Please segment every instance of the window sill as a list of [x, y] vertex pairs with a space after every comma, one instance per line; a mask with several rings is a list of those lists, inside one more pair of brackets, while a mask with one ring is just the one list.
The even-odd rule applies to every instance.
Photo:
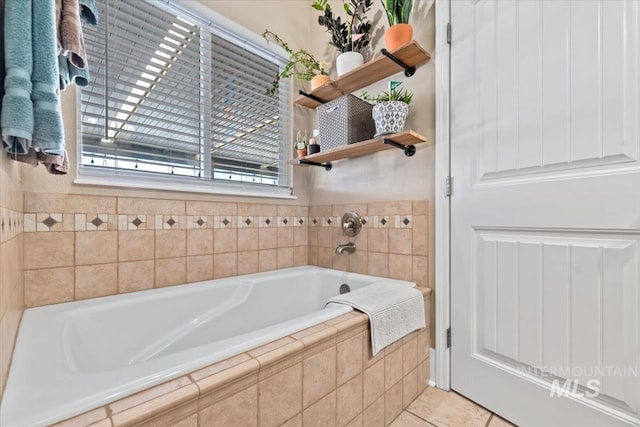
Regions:
[[82, 185], [101, 186], [153, 190], [172, 191], [170, 192], [202, 193], [216, 195], [248, 197], [273, 198], [294, 200], [298, 198], [292, 195], [290, 188], [257, 188], [251, 184], [234, 183], [222, 184], [209, 182], [195, 183], [191, 180], [180, 177], [142, 177], [138, 175], [105, 173], [97, 171], [80, 171], [73, 184]]

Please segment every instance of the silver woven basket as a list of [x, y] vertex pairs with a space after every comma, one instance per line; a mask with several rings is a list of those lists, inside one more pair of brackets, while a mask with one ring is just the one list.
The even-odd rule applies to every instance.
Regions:
[[321, 150], [325, 150], [365, 140], [371, 139], [375, 133], [375, 126], [372, 117], [372, 105], [364, 101], [353, 95], [348, 94], [326, 103], [316, 108], [320, 135], [320, 142]]

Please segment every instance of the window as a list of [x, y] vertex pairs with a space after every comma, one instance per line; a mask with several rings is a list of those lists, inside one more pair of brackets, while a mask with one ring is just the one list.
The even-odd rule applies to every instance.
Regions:
[[151, 1], [99, 0], [101, 22], [97, 27], [85, 26], [84, 33], [91, 75], [90, 85], [81, 91], [81, 138], [80, 175], [117, 176], [127, 179], [203, 185], [216, 189], [290, 189], [292, 168], [285, 163], [290, 158], [291, 104], [289, 85], [282, 85], [274, 97], [265, 94], [284, 62], [283, 58], [215, 24], [207, 22], [179, 6]]

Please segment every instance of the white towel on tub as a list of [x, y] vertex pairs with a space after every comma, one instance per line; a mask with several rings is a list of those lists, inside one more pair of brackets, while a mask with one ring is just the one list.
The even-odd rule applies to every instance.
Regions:
[[389, 282], [380, 281], [351, 292], [330, 298], [327, 303], [335, 303], [348, 305], [367, 314], [370, 321], [372, 352], [374, 356], [382, 349], [415, 330], [426, 327], [425, 321], [424, 302], [422, 293], [413, 287]]

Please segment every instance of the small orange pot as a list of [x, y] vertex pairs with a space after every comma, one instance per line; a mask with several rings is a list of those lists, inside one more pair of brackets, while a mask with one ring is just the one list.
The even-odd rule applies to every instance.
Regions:
[[312, 91], [319, 87], [324, 85], [330, 82], [331, 80], [329, 76], [324, 74], [320, 74], [313, 77], [310, 82], [310, 86]]
[[304, 149], [298, 149], [297, 151], [298, 157], [300, 157], [301, 158], [306, 156], [307, 154], [307, 150], [306, 148]]
[[404, 23], [396, 24], [390, 27], [385, 33], [385, 42], [387, 50], [392, 51], [410, 42], [413, 38], [413, 30], [411, 25]]

